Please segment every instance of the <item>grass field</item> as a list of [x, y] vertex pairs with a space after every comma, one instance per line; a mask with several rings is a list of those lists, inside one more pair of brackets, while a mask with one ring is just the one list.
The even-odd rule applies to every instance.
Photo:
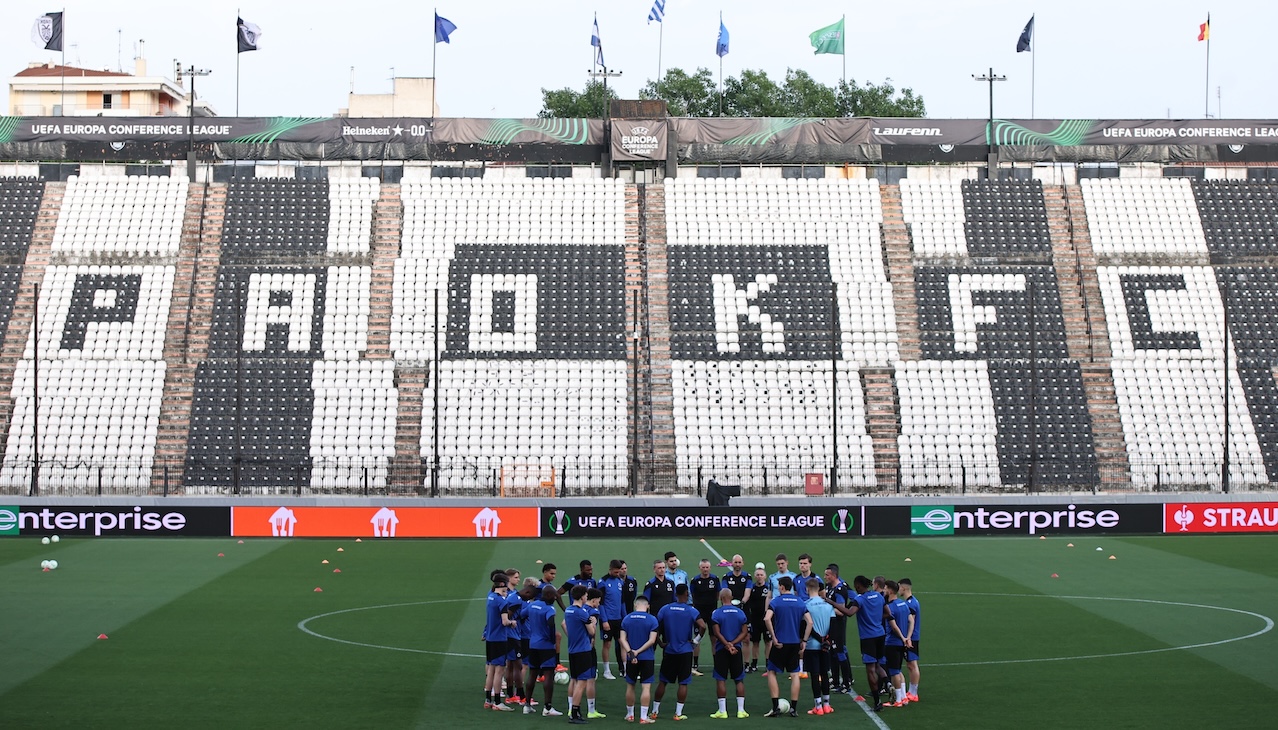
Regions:
[[[482, 711], [482, 598], [490, 568], [515, 566], [534, 574], [537, 558], [572, 567], [584, 556], [599, 565], [623, 556], [642, 582], [643, 565], [668, 548], [679, 552], [687, 568], [705, 551], [693, 536], [683, 540], [396, 541], [310, 540], [64, 540], [48, 547], [28, 537], [0, 540], [0, 728], [478, 727], [567, 725], [565, 721]], [[813, 553], [818, 565], [839, 561], [846, 577], [861, 573], [912, 577], [923, 608], [922, 703], [884, 711], [880, 719], [891, 728], [976, 727], [1267, 727], [1278, 701], [1278, 633], [1264, 616], [1278, 616], [1278, 536], [1113, 538], [1061, 538], [881, 540], [717, 540], [715, 549], [768, 563], [777, 551]], [[768, 705], [765, 679], [747, 677], [749, 720], [710, 720], [715, 694], [709, 677], [693, 680], [686, 727], [796, 722], [761, 718]], [[834, 718], [801, 717], [797, 722], [871, 728], [876, 725], [845, 696], [836, 696]], [[599, 706], [610, 716], [591, 725], [623, 725], [623, 684], [600, 681]], [[42, 574], [39, 562], [57, 558], [60, 569]], [[299, 630], [299, 621], [315, 632], [350, 643], [326, 640]], [[810, 706], [806, 682], [799, 708]]]

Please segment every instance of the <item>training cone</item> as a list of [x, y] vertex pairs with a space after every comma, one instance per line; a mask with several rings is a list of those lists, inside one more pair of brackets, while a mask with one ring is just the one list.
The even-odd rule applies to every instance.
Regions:
[[329, 564], [329, 562], [327, 559], [323, 559], [325, 560], [322, 560], [322, 564]]
[[337, 552], [344, 552], [344, 548], [339, 547], [337, 550]]
[[904, 559], [904, 562], [912, 562], [912, 559], [907, 557], [907, 558]]
[[1097, 547], [1096, 550], [1097, 551], [1101, 551], [1104, 550], [1100, 547]]
[[97, 636], [98, 641], [99, 640], [106, 640], [110, 637], [104, 633], [102, 633]]
[[224, 553], [219, 553], [218, 552], [217, 557], [223, 557], [225, 556]]
[[355, 542], [359, 543], [363, 541], [362, 540], [361, 538], [357, 538]]
[[335, 568], [333, 571], [333, 573], [339, 573], [343, 572], [339, 569], [341, 568]]
[[1059, 578], [1059, 576], [1057, 573], [1053, 573], [1051, 576], [1051, 578]]
[[239, 540], [238, 539], [237, 544], [244, 544], [244, 542], [243, 540]]
[[1107, 559], [1112, 560], [1116, 560], [1116, 556], [1112, 555]]
[[1045, 540], [1047, 539], [1046, 536], [1040, 536], [1039, 540]]
[[47, 566], [42, 568], [42, 572], [50, 572], [51, 569]]
[[538, 564], [542, 564], [543, 562], [543, 561], [539, 559], [535, 561], [537, 565]]
[[1068, 543], [1067, 546], [1069, 548], [1073, 548], [1074, 546], [1074, 544], [1072, 543]]
[[320, 587], [316, 587], [313, 592], [323, 592], [322, 588]]

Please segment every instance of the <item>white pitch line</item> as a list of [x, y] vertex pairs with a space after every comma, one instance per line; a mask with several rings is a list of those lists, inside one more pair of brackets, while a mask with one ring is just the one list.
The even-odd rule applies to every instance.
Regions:
[[890, 727], [882, 719], [879, 713], [874, 712], [867, 702], [863, 699], [856, 699], [856, 703], [862, 710], [875, 724], [881, 730], [890, 730]]
[[1135, 651], [1073, 656], [967, 662], [927, 663], [928, 667], [984, 666], [990, 665], [1053, 662], [1132, 656], [1170, 652], [1217, 646], [1254, 638], [1274, 630], [1275, 621], [1266, 615], [1240, 609], [1202, 604], [1133, 598], [1059, 595], [962, 592], [931, 592], [930, 595], [948, 595], [994, 597], [1049, 598], [1068, 600], [1086, 600], [1113, 601], [1196, 608], [1229, 612], [1257, 618], [1265, 623], [1264, 628], [1247, 635], [1209, 642]]
[[309, 617], [298, 622], [297, 627], [302, 631], [315, 637], [339, 643], [369, 648], [373, 648], [405, 652], [454, 657], [473, 658], [484, 658], [485, 655], [427, 650], [381, 645], [359, 642], [337, 638], [321, 634], [311, 629], [306, 625], [311, 621], [331, 616], [354, 612], [399, 607], [464, 602], [479, 600], [480, 599], [451, 599], [379, 605], [353, 608], [329, 612]]
[[708, 548], [707, 549], [718, 559], [720, 563], [727, 562], [725, 558], [720, 554], [703, 538], [699, 541]]

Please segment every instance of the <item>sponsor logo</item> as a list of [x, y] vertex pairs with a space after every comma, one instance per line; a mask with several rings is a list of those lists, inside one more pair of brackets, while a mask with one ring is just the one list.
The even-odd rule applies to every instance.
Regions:
[[342, 136], [379, 136], [388, 137], [392, 135], [393, 127], [363, 126], [355, 126], [343, 125], [342, 130]]
[[635, 126], [631, 128], [631, 133], [637, 135], [648, 135], [650, 132], [650, 128], [643, 126]]
[[850, 510], [845, 508], [837, 510], [832, 519], [831, 524], [838, 534], [848, 534], [855, 522]]
[[1166, 531], [1180, 533], [1239, 532], [1278, 532], [1278, 502], [1264, 503], [1216, 503], [1164, 504]]
[[271, 536], [276, 537], [293, 537], [294, 531], [297, 520], [292, 510], [285, 507], [280, 507], [269, 517], [269, 521], [271, 529]]
[[119, 141], [115, 141], [110, 143], [110, 147], [114, 150], [118, 152], [123, 150], [126, 146], [126, 142]]
[[984, 507], [957, 509], [952, 506], [915, 506], [911, 508], [911, 535], [953, 535], [959, 530], [971, 532], [1013, 532], [1034, 535], [1041, 531], [1084, 531], [1096, 529], [1112, 529], [1118, 527], [1121, 517], [1114, 509], [1079, 509], [1072, 504], [1063, 509], [988, 509]]
[[498, 537], [498, 527], [502, 521], [497, 510], [485, 507], [476, 514], [472, 521], [476, 529], [476, 537]]
[[388, 539], [417, 538], [527, 538], [549, 533], [538, 525], [545, 513], [534, 507], [512, 507], [497, 509], [485, 507], [402, 507], [255, 506], [233, 508], [234, 537], [370, 537]]
[[383, 507], [382, 506], [374, 515], [370, 521], [373, 527], [373, 537], [391, 538], [395, 538], [396, 527], [400, 521], [393, 510]]
[[1240, 154], [1243, 150], [1245, 146], [1240, 144], [1232, 144], [1227, 147], [1232, 153], [1236, 154]]
[[14, 506], [0, 506], [0, 535], [19, 535], [19, 508]]
[[914, 506], [911, 509], [911, 535], [954, 535], [954, 507]]
[[951, 144], [943, 144], [939, 145], [939, 149], [944, 153], [951, 153], [955, 149], [955, 145]]
[[[144, 511], [142, 507], [138, 506], [120, 511], [73, 510], [44, 508], [38, 511], [19, 511], [15, 508], [11, 508], [18, 516], [18, 528], [33, 531], [58, 531], [97, 535], [111, 534], [182, 533], [187, 526], [187, 515], [181, 512]], [[0, 516], [0, 526], [4, 517]]]
[[907, 136], [936, 137], [943, 136], [940, 128], [910, 127], [875, 127], [872, 132], [878, 136]]
[[568, 516], [564, 510], [554, 510], [551, 514], [549, 525], [554, 535], [565, 535], [571, 529], [572, 523], [572, 519]]

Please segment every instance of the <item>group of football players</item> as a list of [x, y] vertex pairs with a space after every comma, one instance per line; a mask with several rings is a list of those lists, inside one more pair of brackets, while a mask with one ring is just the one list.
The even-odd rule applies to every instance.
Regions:
[[[876, 711], [918, 701], [920, 610], [908, 577], [897, 581], [857, 575], [849, 587], [833, 562], [819, 575], [813, 572], [813, 559], [806, 552], [798, 557], [798, 572], [791, 572], [786, 554], [775, 556], [776, 571], [769, 574], [761, 561], [747, 574], [741, 554], [718, 564], [729, 572], [715, 576], [711, 560], [701, 559], [694, 574], [684, 572], [674, 551], [652, 563], [652, 576], [642, 587], [623, 560], [611, 559], [604, 577], [595, 577], [591, 560], [579, 561], [579, 573], [557, 584], [558, 566], [542, 563], [540, 580], [513, 568], [491, 572], [483, 639], [486, 646], [485, 709], [536, 714], [535, 685], [542, 684], [542, 716], [564, 716], [554, 705], [555, 684], [567, 684], [567, 716], [573, 725], [604, 717], [595, 707], [596, 677], [626, 682], [626, 720], [649, 725], [659, 717], [668, 685], [677, 686], [673, 719], [683, 719], [691, 678], [703, 675], [700, 662], [702, 646], [708, 643], [719, 708], [710, 717], [728, 718], [727, 683], [735, 684], [736, 716], [745, 719], [745, 674], [757, 672], [762, 658], [772, 704], [765, 716], [796, 715], [802, 679], [810, 679], [814, 705], [807, 715], [832, 714], [831, 693], [855, 694], [848, 626], [853, 619], [870, 698], [855, 697]], [[789, 674], [789, 703], [782, 700], [778, 674]], [[602, 673], [595, 644], [602, 643]], [[559, 660], [566, 641], [567, 666]]]

